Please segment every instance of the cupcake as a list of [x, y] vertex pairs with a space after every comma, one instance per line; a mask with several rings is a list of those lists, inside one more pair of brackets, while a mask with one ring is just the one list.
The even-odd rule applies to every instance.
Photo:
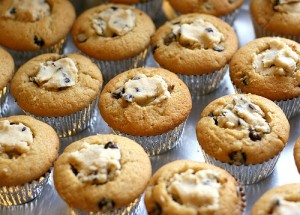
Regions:
[[44, 186], [47, 182], [49, 177], [51, 168], [58, 154], [59, 144], [59, 139], [52, 127], [29, 116], [21, 116], [12, 116], [5, 118], [0, 118], [0, 202], [0, 206], [10, 206], [22, 204], [30, 201], [38, 196], [42, 191]]
[[238, 13], [239, 9], [242, 5], [244, 2], [244, 0], [212, 0], [208, 1], [200, 0], [202, 1], [194, 0], [168, 0], [168, 1], [172, 7], [176, 12], [180, 14], [195, 13], [201, 13], [206, 14], [213, 15], [218, 17], [229, 24], [232, 25]]
[[296, 0], [295, 1], [287, 0], [252, 0], [250, 6], [250, 11], [255, 32], [257, 38], [267, 36], [278, 36], [294, 40], [300, 43], [300, 28], [299, 24], [300, 18], [300, 2]]
[[151, 35], [154, 33], [155, 27], [151, 19], [143, 12], [130, 6], [111, 4], [104, 4], [86, 11], [79, 16], [75, 22], [72, 31], [73, 40], [78, 49], [87, 55], [93, 58], [102, 71], [105, 83], [107, 82], [116, 75], [128, 69], [137, 67], [144, 66], [146, 59]]
[[62, 53], [64, 45], [67, 35], [70, 30], [75, 19], [75, 13], [74, 8], [68, 0], [37, 0], [25, 1], [8, 0], [0, 2], [0, 28], [2, 32], [0, 35], [0, 45], [4, 46], [12, 55], [16, 63], [16, 69], [33, 57], [41, 54], [50, 52], [55, 53]]
[[4, 50], [5, 49], [0, 48], [0, 60], [1, 58], [0, 65], [0, 73], [1, 77], [0, 82], [0, 117], [3, 116], [6, 112], [8, 108], [7, 101], [8, 98], [7, 97], [9, 93], [9, 83], [14, 73], [14, 61], [10, 54]]
[[180, 142], [186, 119], [191, 111], [192, 103], [189, 91], [185, 84], [174, 74], [166, 70], [159, 68], [137, 68], [122, 73], [111, 80], [104, 88], [100, 95], [99, 106], [100, 112], [102, 117], [106, 122], [116, 133], [133, 139], [141, 145], [149, 155], [159, 154], [173, 148]]
[[186, 14], [178, 17], [171, 21], [167, 22], [157, 30], [152, 39], [153, 57], [160, 66], [177, 74], [186, 83], [190, 90], [193, 97], [197, 97], [204, 94], [211, 92], [217, 88], [226, 73], [229, 61], [239, 46], [236, 35], [233, 29], [228, 24], [213, 16], [201, 14]]
[[238, 93], [251, 93], [265, 97], [273, 101], [280, 106], [288, 118], [290, 118], [300, 112], [300, 87], [300, 44], [297, 43], [291, 40], [277, 37], [267, 37], [254, 40], [239, 49], [234, 55], [230, 64], [230, 77]]
[[99, 92], [102, 86], [102, 78], [101, 73], [97, 66], [89, 59], [81, 55], [77, 54], [60, 55], [56, 54], [43, 54], [32, 59], [22, 66], [15, 75], [11, 83], [11, 92], [19, 106], [28, 114], [36, 118], [49, 124], [55, 128], [60, 137], [64, 137], [76, 134], [89, 126], [92, 121], [92, 117]]
[[135, 7], [145, 12], [153, 19], [157, 18], [158, 15], [161, 10], [163, 0], [107, 0], [110, 2], [114, 3], [118, 3], [130, 5]]
[[87, 137], [73, 143], [66, 148], [55, 164], [54, 169], [54, 182], [56, 190], [61, 197], [69, 206], [73, 214], [79, 214], [91, 212], [99, 212], [102, 214], [141, 214], [141, 208], [139, 203], [141, 196], [144, 191], [151, 176], [151, 165], [150, 160], [142, 148], [135, 142], [127, 138], [115, 135], [98, 135]]
[[286, 215], [290, 214], [290, 215], [294, 214], [295, 215], [299, 214], [300, 208], [300, 184], [288, 184], [279, 186], [271, 189], [261, 196], [256, 202], [252, 208], [251, 213], [251, 215], [267, 215], [271, 214], [278, 215], [284, 214]]
[[242, 215], [245, 205], [245, 200], [243, 192], [234, 178], [229, 173], [222, 169], [209, 164], [185, 160], [178, 160], [167, 164], [160, 168], [152, 177], [145, 193], [145, 202], [148, 214], [159, 214], [163, 215], [170, 214], [174, 215], [185, 214], [196, 214], [235, 215]]
[[281, 152], [284, 148], [289, 138], [290, 125], [285, 115], [279, 107], [274, 103], [266, 98], [255, 95], [247, 94], [237, 94], [235, 95], [227, 95], [215, 100], [205, 107], [202, 113], [196, 129], [197, 138], [203, 152], [206, 162], [210, 163], [223, 168], [228, 171], [243, 184], [253, 184], [265, 178], [271, 174], [275, 166]]
[[294, 157], [295, 163], [297, 167], [299, 174], [300, 172], [300, 138], [298, 138], [298, 139], [294, 146], [294, 152], [293, 150], [294, 154]]

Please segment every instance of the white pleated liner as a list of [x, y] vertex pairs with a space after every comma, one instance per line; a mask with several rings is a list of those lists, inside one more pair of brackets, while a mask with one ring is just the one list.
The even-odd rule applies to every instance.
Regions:
[[202, 150], [204, 158], [206, 162], [222, 168], [224, 169], [234, 176], [240, 184], [244, 185], [253, 184], [258, 182], [264, 179], [270, 175], [273, 171], [279, 157], [280, 153], [271, 159], [263, 163], [250, 165], [236, 165], [222, 162], [214, 158], [209, 155], [203, 150]]
[[227, 23], [231, 26], [233, 26], [234, 22], [240, 11], [240, 9], [237, 9], [235, 10], [231, 13], [227, 15], [223, 16], [218, 17]]
[[31, 116], [50, 125], [51, 126], [55, 129], [59, 137], [65, 137], [72, 136], [84, 130], [90, 126], [93, 122], [93, 114], [95, 110], [95, 106], [98, 100], [99, 99], [95, 99], [92, 103], [82, 110], [70, 115], [59, 117], [40, 117], [24, 111], [26, 114]]
[[293, 40], [299, 43], [300, 43], [300, 35], [292, 35], [284, 34], [276, 32], [272, 32], [268, 30], [263, 27], [261, 27], [252, 17], [252, 21], [255, 32], [256, 38], [265, 37], [269, 36], [270, 37], [276, 37], [276, 36], [285, 38]]
[[158, 14], [162, 8], [162, 0], [148, 0], [141, 3], [136, 4], [135, 7], [138, 9], [142, 10], [148, 14], [152, 19], [156, 19], [154, 18], [158, 17]]
[[[285, 114], [288, 119], [289, 119], [300, 113], [300, 97], [296, 97], [296, 98], [285, 100], [276, 101], [272, 101], [279, 106]], [[245, 94], [244, 92], [240, 90], [237, 86], [233, 84], [235, 92], [238, 94]]]
[[111, 211], [107, 212], [90, 212], [82, 211], [77, 209], [69, 208], [70, 215], [137, 215], [142, 214], [143, 210], [143, 204], [142, 197], [141, 197], [132, 202], [128, 207], [122, 208], [117, 208]]
[[181, 144], [182, 136], [184, 130], [185, 122], [183, 122], [183, 123], [171, 130], [166, 133], [160, 135], [154, 136], [135, 136], [126, 134], [116, 130], [113, 130], [114, 133], [121, 136], [124, 136], [131, 139], [135, 141], [143, 147], [146, 153], [150, 156], [157, 155], [165, 152], [172, 149], [173, 148], [180, 144]]
[[12, 56], [14, 60], [16, 70], [21, 66], [32, 58], [42, 54], [48, 53], [52, 53], [63, 54], [63, 50], [65, 46], [66, 42], [66, 38], [64, 38], [58, 43], [50, 47], [46, 48], [41, 48], [40, 50], [34, 51], [21, 51], [9, 49], [8, 48], [6, 49]]
[[1, 90], [0, 91], [0, 117], [4, 117], [8, 109], [8, 99], [9, 89], [9, 85], [8, 85]]
[[226, 73], [227, 72], [228, 64], [227, 65], [219, 70], [212, 73], [200, 75], [188, 75], [178, 74], [178, 76], [188, 87], [191, 93], [192, 97], [193, 98], [197, 98], [201, 96], [209, 93], [217, 89], [218, 88]]
[[94, 59], [93, 60], [101, 70], [104, 82], [104, 85], [110, 80], [117, 75], [125, 71], [133, 68], [142, 67], [146, 64], [146, 60], [148, 56], [148, 49], [146, 49], [136, 56], [128, 59], [115, 61], [105, 61]]
[[48, 181], [50, 175], [50, 171], [43, 176], [38, 179], [31, 182], [24, 184], [26, 185], [12, 186], [0, 186], [0, 205], [5, 206], [13, 206], [23, 204], [32, 200], [36, 198], [42, 191], [44, 187]]

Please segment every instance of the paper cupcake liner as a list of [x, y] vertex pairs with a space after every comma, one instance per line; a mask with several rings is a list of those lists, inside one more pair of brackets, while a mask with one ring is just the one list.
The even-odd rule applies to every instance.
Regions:
[[[273, 102], [279, 106], [285, 114], [288, 119], [289, 119], [296, 115], [300, 113], [300, 97], [296, 97], [296, 98], [285, 100], [273, 100]], [[233, 84], [235, 92], [238, 94], [245, 94], [245, 92], [241, 91], [237, 86]]]
[[171, 130], [166, 133], [160, 135], [154, 136], [135, 136], [123, 133], [119, 131], [115, 130], [113, 130], [114, 133], [121, 136], [124, 136], [131, 139], [135, 141], [143, 147], [146, 153], [150, 156], [157, 155], [165, 152], [175, 147], [179, 144], [181, 143], [181, 138], [184, 130], [185, 122], [183, 122], [183, 123]]
[[93, 114], [95, 110], [95, 104], [96, 104], [98, 99], [97, 99], [92, 102], [92, 103], [82, 110], [70, 115], [59, 117], [40, 117], [24, 111], [26, 114], [31, 116], [50, 125], [51, 126], [55, 129], [59, 137], [66, 137], [74, 135], [84, 130], [89, 127], [93, 123], [94, 119]]
[[143, 210], [143, 201], [141, 201], [142, 197], [140, 197], [133, 202], [127, 207], [121, 208], [117, 208], [111, 211], [107, 212], [90, 212], [82, 211], [77, 209], [69, 208], [70, 215], [129, 215], [142, 214]]
[[16, 70], [25, 63], [32, 58], [45, 53], [55, 53], [62, 54], [65, 46], [66, 41], [66, 37], [56, 44], [52, 46], [47, 48], [43, 48], [39, 50], [35, 51], [20, 51], [16, 50], [8, 49], [7, 50], [12, 56], [14, 60], [15, 64]]
[[48, 181], [50, 174], [51, 170], [48, 171], [50, 172], [48, 172], [42, 176], [37, 180], [27, 183], [23, 185], [13, 186], [0, 186], [0, 205], [5, 206], [13, 206], [23, 204], [28, 202], [34, 199], [41, 193]]
[[256, 38], [265, 37], [267, 36], [272, 37], [276, 36], [285, 38], [293, 40], [299, 43], [300, 43], [300, 35], [292, 35], [284, 34], [276, 32], [272, 32], [266, 29], [261, 26], [252, 18], [252, 21], [255, 32]]
[[133, 68], [142, 67], [145, 65], [148, 54], [148, 49], [146, 49], [136, 56], [128, 59], [115, 61], [103, 61], [94, 59], [95, 62], [101, 70], [104, 82], [105, 83], [106, 83], [114, 77], [119, 74], [125, 71]]
[[227, 15], [223, 16], [218, 17], [230, 25], [233, 26], [233, 24], [240, 11], [240, 9], [237, 9], [235, 10], [231, 13]]
[[196, 98], [209, 93], [217, 89], [220, 85], [220, 84], [224, 77], [227, 71], [228, 65], [225, 66], [218, 71], [216, 71], [212, 73], [200, 75], [188, 75], [178, 74], [179, 78], [187, 85], [190, 91], [193, 98]]
[[8, 99], [9, 89], [9, 85], [8, 85], [1, 90], [0, 91], [0, 117], [3, 117], [6, 113], [8, 109]]
[[162, 7], [162, 0], [146, 0], [148, 1], [143, 1], [143, 3], [139, 3], [135, 5], [136, 8], [144, 11], [153, 19], [157, 18], [160, 11]]
[[271, 159], [265, 162], [259, 164], [241, 165], [236, 165], [222, 162], [214, 158], [209, 155], [203, 150], [202, 150], [204, 158], [206, 162], [222, 168], [224, 169], [234, 176], [237, 180], [237, 181], [243, 185], [253, 184], [258, 182], [264, 179], [270, 175], [273, 171], [279, 157], [280, 153]]

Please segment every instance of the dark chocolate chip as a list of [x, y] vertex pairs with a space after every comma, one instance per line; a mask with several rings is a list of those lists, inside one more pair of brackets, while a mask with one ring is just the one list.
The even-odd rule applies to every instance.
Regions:
[[115, 205], [115, 203], [111, 200], [106, 199], [102, 199], [98, 204], [98, 206], [102, 211], [103, 209], [103, 213], [105, 211], [109, 211], [113, 209]]
[[246, 86], [248, 86], [248, 80], [245, 76], [242, 80], [242, 83]]
[[10, 11], [10, 14], [13, 14], [11, 15], [16, 14], [16, 8], [12, 8]]
[[176, 36], [176, 35], [172, 33], [168, 34], [164, 39], [164, 43], [166, 46], [170, 45], [174, 40], [175, 42]]
[[158, 47], [156, 44], [153, 46], [152, 47], [152, 53], [154, 53]]
[[23, 133], [26, 129], [26, 127], [23, 127], [22, 130]]
[[57, 71], [63, 70], [63, 67], [59, 67], [58, 69], [57, 67]]
[[206, 28], [205, 30], [208, 32], [213, 32], [213, 29], [211, 28]]
[[169, 93], [170, 92], [174, 90], [175, 86], [176, 85], [169, 85], [168, 88]]
[[76, 177], [78, 175], [78, 171], [72, 164], [71, 166], [71, 170]]
[[10, 125], [15, 125], [17, 123], [10, 122]]
[[212, 49], [215, 51], [220, 52], [224, 51], [224, 47], [220, 46], [217, 46]]
[[71, 82], [70, 81], [70, 80], [67, 76], [65, 79], [64, 77], [64, 82], [67, 83]]
[[154, 210], [149, 212], [149, 215], [161, 215], [162, 213], [162, 209], [160, 205], [160, 203], [159, 205], [156, 201]]
[[[139, 77], [135, 77], [131, 80], [139, 80], [141, 78]], [[125, 91], [124, 90], [124, 92], [125, 92]]]
[[113, 98], [118, 99], [122, 97], [122, 96], [121, 92], [113, 92], [112, 94]]
[[119, 7], [112, 6], [111, 9], [113, 10], [117, 10], [118, 8]]
[[171, 24], [175, 25], [180, 24], [180, 21], [176, 21]]
[[261, 140], [262, 138], [260, 134], [261, 133], [259, 133], [254, 130], [250, 130], [249, 135], [250, 139], [253, 141]]
[[123, 89], [121, 91], [123, 95], [125, 92], [125, 88], [121, 88]]
[[249, 108], [253, 109], [251, 110], [256, 110], [255, 106], [253, 104], [249, 103], [248, 106], [249, 104]]
[[213, 117], [214, 115], [211, 111], [208, 115], [209, 117]]
[[136, 92], [140, 92], [141, 90], [139, 88], [135, 88]]
[[131, 102], [133, 101], [133, 95], [129, 94], [124, 94], [123, 96], [126, 101]]
[[232, 163], [238, 165], [243, 164], [247, 161], [246, 160], [247, 157], [245, 152], [237, 151], [233, 151], [235, 152], [231, 152], [229, 155], [229, 157]]
[[38, 36], [34, 36], [34, 43], [39, 46], [42, 47], [45, 43], [43, 39], [41, 38], [36, 37]]
[[110, 141], [109, 142], [105, 144], [104, 148], [107, 149], [109, 148], [114, 149], [118, 149], [118, 148], [117, 144], [114, 143]]
[[114, 33], [113, 32], [112, 37], [117, 37], [118, 35]]
[[216, 126], [218, 126], [218, 121], [216, 117], [213, 117], [213, 119], [215, 123]]

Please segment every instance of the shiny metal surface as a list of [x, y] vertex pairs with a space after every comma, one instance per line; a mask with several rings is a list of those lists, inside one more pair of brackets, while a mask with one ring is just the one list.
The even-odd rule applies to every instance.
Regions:
[[[151, 157], [153, 169], [153, 173], [161, 166], [174, 160], [183, 159], [187, 159], [199, 161], [204, 161], [201, 150], [197, 142], [195, 130], [196, 125], [200, 117], [200, 113], [206, 105], [218, 97], [228, 94], [233, 94], [234, 90], [227, 73], [220, 87], [215, 91], [206, 96], [202, 96], [199, 100], [193, 102], [193, 110], [187, 121], [183, 136], [182, 143], [170, 151], [160, 155]], [[266, 179], [256, 184], [245, 186], [247, 202], [247, 206], [245, 214], [249, 214], [252, 206], [257, 199], [266, 191], [273, 187], [289, 183], [300, 182], [300, 176], [297, 171], [294, 161], [293, 154], [293, 146], [300, 134], [300, 115], [290, 119], [291, 129], [290, 137], [286, 147], [282, 153], [275, 168], [273, 173]], [[68, 207], [58, 195], [54, 188], [52, 176], [51, 175], [49, 182], [40, 196], [31, 202], [24, 205], [5, 208], [0, 206], [0, 214], [7, 215], [11, 214], [24, 215], [65, 215], [69, 214]], [[238, 35], [241, 46], [254, 39], [254, 35], [247, 4], [242, 8], [234, 26]], [[95, 121], [91, 127], [77, 135], [73, 137], [61, 138], [61, 146], [60, 153], [70, 143], [86, 136], [98, 133], [111, 133], [112, 131], [103, 120], [97, 110], [95, 114]], [[23, 114], [14, 101], [13, 98], [9, 97], [9, 110], [8, 115]], [[67, 53], [76, 51], [69, 37], [66, 51]], [[146, 64], [149, 66], [157, 66], [151, 57]], [[140, 214], [146, 214], [145, 210]], [[159, 21], [164, 22], [161, 18]]]

